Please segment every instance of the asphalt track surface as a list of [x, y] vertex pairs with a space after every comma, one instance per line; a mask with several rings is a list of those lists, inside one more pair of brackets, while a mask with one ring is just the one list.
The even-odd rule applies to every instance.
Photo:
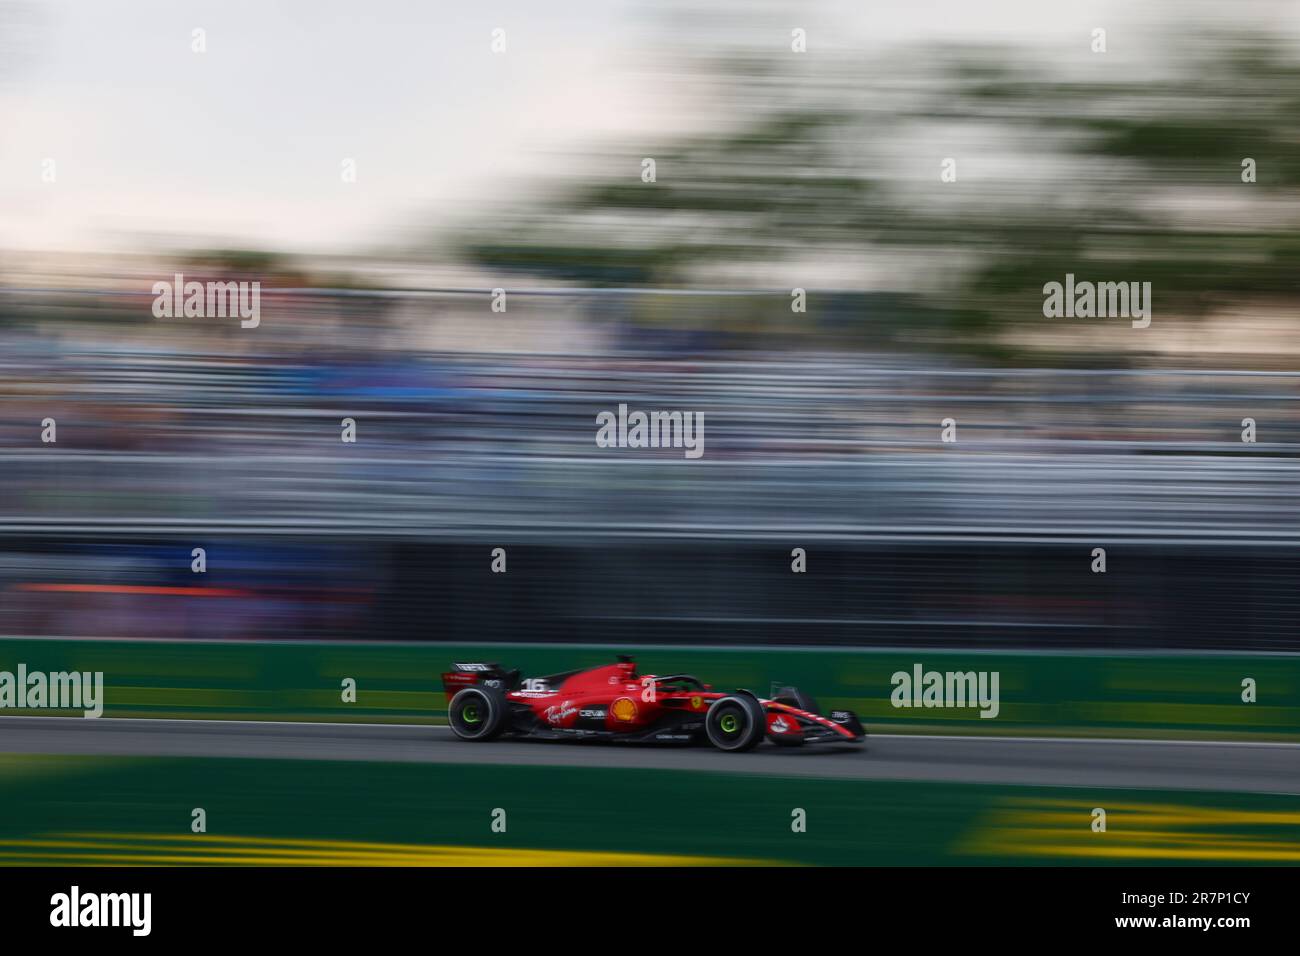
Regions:
[[572, 766], [724, 772], [866, 780], [908, 780], [1083, 787], [1164, 788], [1300, 794], [1300, 744], [1276, 743], [893, 735], [869, 735], [865, 745], [849, 748], [778, 748], [768, 743], [747, 754], [727, 754], [708, 748], [574, 742], [500, 741], [476, 744], [459, 741], [446, 728], [430, 726], [243, 721], [36, 717], [0, 717], [0, 752], [107, 756], [222, 757], [541, 766]]

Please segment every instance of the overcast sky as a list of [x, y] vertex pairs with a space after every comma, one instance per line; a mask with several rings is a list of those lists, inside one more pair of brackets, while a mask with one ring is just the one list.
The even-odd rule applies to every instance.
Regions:
[[[497, 200], [553, 157], [580, 151], [584, 143], [620, 137], [637, 141], [673, 123], [681, 104], [644, 66], [650, 51], [697, 44], [706, 33], [672, 11], [687, 6], [626, 0], [476, 0], [472, 2], [372, 0], [47, 0], [0, 0], [0, 245], [12, 248], [120, 248], [193, 239], [302, 250], [345, 250], [398, 239], [419, 225], [427, 230], [479, 199]], [[834, 46], [861, 49], [865, 57], [899, 44], [955, 39], [1052, 44], [1087, 36], [1096, 25], [1115, 31], [1130, 4], [1092, 0], [812, 0], [785, 6], [760, 0], [699, 0], [712, 30], [749, 36], [772, 29], [776, 49], [788, 48], [787, 20], [808, 30], [810, 52]], [[490, 47], [493, 27], [505, 28], [508, 51], [494, 56]], [[339, 176], [343, 159], [356, 159], [357, 182], [345, 185]], [[206, 30], [206, 53], [191, 52], [191, 30]], [[55, 182], [42, 181], [46, 159], [54, 159]]]

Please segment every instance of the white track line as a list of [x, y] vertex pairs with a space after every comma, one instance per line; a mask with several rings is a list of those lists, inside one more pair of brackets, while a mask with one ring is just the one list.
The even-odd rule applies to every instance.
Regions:
[[[0, 725], [7, 721], [84, 722], [92, 720], [108, 723], [129, 723], [219, 726], [268, 726], [290, 729], [296, 726], [316, 727], [427, 730], [451, 733], [450, 728], [440, 724], [430, 724], [318, 721], [188, 718], [122, 717], [90, 718], [56, 715], [0, 715]], [[1048, 742], [1053, 743], [1156, 745], [1300, 748], [1300, 742], [1280, 741], [1195, 740], [1151, 738], [987, 735], [983, 734], [953, 735], [898, 733], [869, 733], [867, 739], [963, 741], [988, 741], [1022, 743]]]

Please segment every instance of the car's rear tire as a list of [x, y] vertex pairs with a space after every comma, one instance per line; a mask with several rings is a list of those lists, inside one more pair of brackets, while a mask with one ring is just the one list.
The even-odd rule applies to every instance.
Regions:
[[500, 735], [505, 725], [506, 699], [499, 689], [473, 686], [464, 688], [453, 697], [448, 707], [448, 724], [459, 739], [477, 742], [491, 740]]
[[705, 731], [710, 743], [718, 749], [728, 752], [744, 752], [752, 749], [761, 742], [766, 732], [766, 717], [762, 706], [754, 696], [742, 693], [720, 699], [711, 706], [705, 718]]

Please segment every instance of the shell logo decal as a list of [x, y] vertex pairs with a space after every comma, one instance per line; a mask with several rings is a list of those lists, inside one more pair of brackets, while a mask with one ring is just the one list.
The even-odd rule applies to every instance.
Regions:
[[615, 700], [612, 704], [610, 709], [610, 713], [615, 720], [626, 722], [634, 720], [637, 714], [637, 708], [635, 702], [626, 696]]

